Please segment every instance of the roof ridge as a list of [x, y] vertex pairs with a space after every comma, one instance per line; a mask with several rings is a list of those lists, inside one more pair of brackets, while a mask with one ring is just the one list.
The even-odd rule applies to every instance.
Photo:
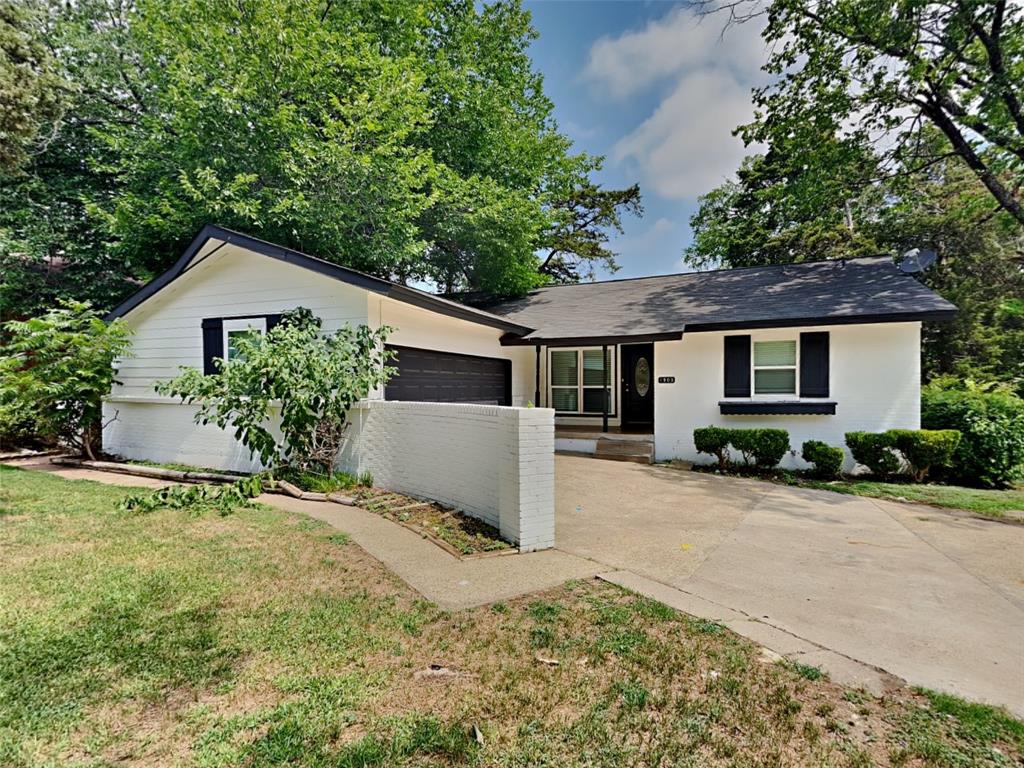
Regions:
[[779, 269], [830, 263], [842, 263], [870, 259], [892, 258], [887, 254], [876, 254], [876, 255], [831, 259], [819, 259], [807, 261], [777, 264], [754, 265], [742, 267], [723, 267], [707, 270], [697, 270], [690, 272], [679, 272], [623, 278], [614, 278], [584, 282], [555, 284], [538, 287], [532, 290], [545, 290], [555, 288], [563, 288], [656, 279], [697, 275], [703, 275], [727, 272], [738, 272], [754, 270]]

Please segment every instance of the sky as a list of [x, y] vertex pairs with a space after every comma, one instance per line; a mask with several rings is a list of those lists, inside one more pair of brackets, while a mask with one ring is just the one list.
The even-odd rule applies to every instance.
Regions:
[[[640, 183], [645, 216], [624, 220], [624, 234], [613, 239], [611, 246], [619, 255], [617, 278], [688, 271], [681, 254], [692, 238], [689, 222], [699, 198], [733, 175], [743, 156], [754, 151], [731, 134], [734, 128], [752, 118], [751, 89], [764, 82], [765, 46], [754, 23], [725, 29], [720, 16], [699, 17], [688, 4], [637, 0], [525, 0], [540, 36], [530, 48], [535, 67], [545, 76], [545, 92], [554, 102], [556, 120], [578, 149], [606, 157], [605, 167], [595, 178], [610, 189]], [[612, 276], [602, 271], [598, 280]]]

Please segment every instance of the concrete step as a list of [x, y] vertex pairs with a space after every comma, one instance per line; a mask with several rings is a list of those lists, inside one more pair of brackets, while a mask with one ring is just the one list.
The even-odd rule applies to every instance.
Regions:
[[614, 439], [602, 438], [597, 443], [595, 457], [605, 459], [649, 464], [653, 462], [654, 446], [652, 441], [640, 440], [626, 440], [619, 438]]

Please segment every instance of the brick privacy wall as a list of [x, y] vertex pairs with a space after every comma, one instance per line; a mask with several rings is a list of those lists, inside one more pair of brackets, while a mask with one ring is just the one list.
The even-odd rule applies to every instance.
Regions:
[[349, 438], [339, 458], [339, 467], [354, 473], [370, 472], [379, 486], [418, 497], [444, 502], [497, 528], [503, 537], [517, 544], [521, 552], [553, 547], [554, 543], [554, 415], [551, 409], [490, 406], [486, 405], [380, 401], [363, 401], [352, 411]]

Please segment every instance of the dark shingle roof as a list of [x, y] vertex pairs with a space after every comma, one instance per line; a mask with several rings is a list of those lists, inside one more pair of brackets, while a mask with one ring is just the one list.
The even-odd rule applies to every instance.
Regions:
[[951, 316], [956, 308], [909, 275], [902, 273], [888, 256], [702, 272], [549, 287], [536, 290], [524, 297], [488, 306], [489, 311], [536, 330], [522, 338], [529, 343], [544, 339], [596, 339], [600, 337], [647, 336], [669, 333], [766, 327], [937, 319]]

